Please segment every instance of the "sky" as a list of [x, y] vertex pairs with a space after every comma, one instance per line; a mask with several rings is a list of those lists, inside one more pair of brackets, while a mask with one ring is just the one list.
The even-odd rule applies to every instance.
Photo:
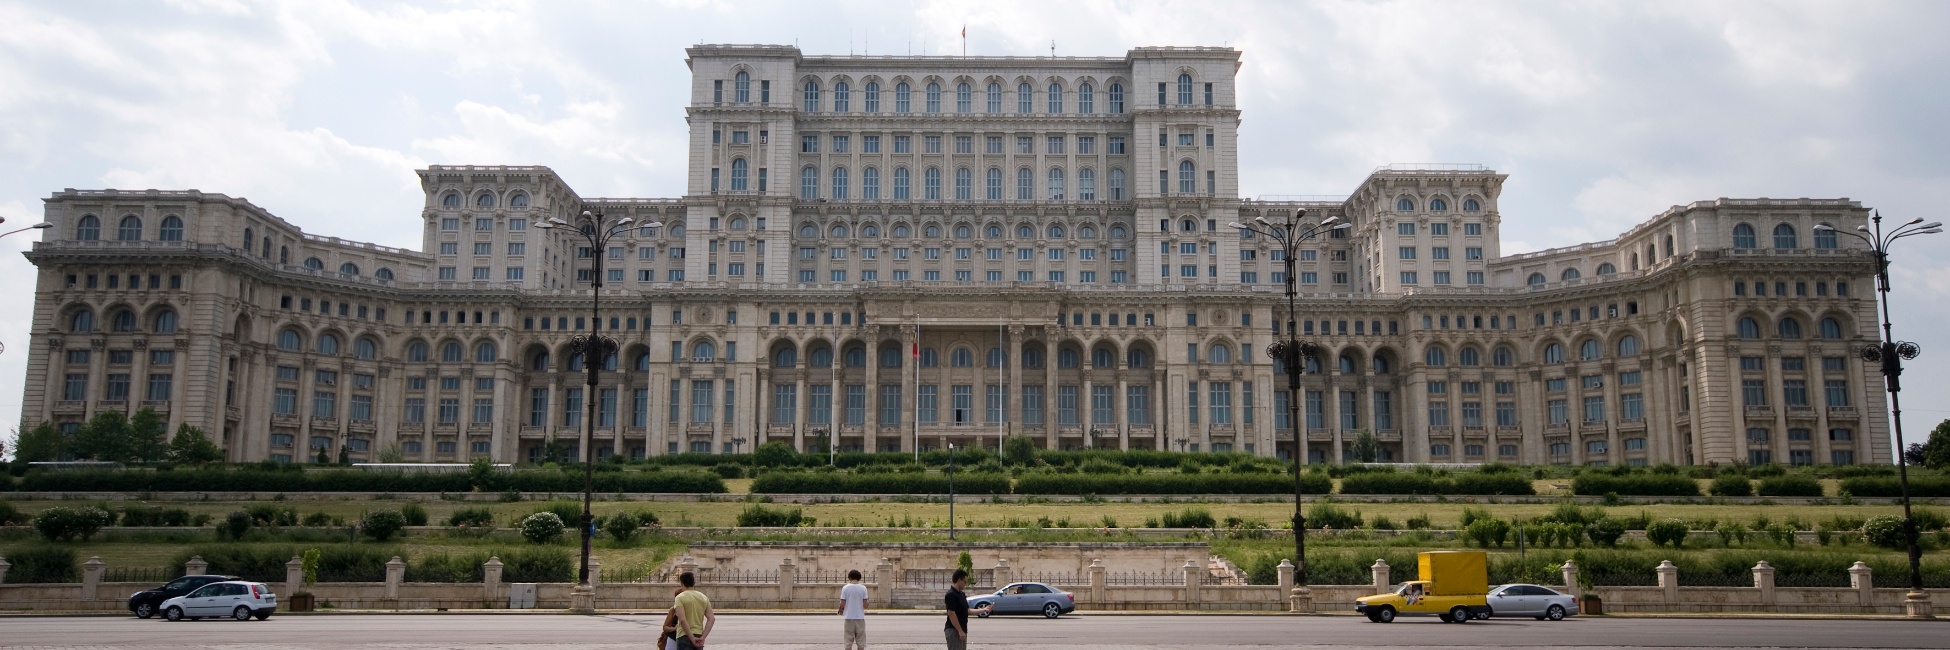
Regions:
[[[985, 55], [1119, 56], [1137, 46], [1228, 46], [1240, 49], [1241, 185], [1244, 196], [1348, 194], [1375, 166], [1393, 163], [1482, 163], [1510, 176], [1499, 202], [1505, 254], [1608, 239], [1674, 205], [1722, 197], [1851, 198], [1898, 221], [1950, 218], [1929, 196], [1950, 188], [1950, 42], [1950, 2], [1629, 1], [1527, 2], [938, 0], [825, 2], [395, 2], [193, 0], [0, 2], [0, 233], [39, 221], [43, 199], [62, 188], [199, 190], [244, 197], [311, 232], [419, 249], [421, 196], [414, 170], [432, 164], [547, 165], [586, 197], [675, 197], [683, 193], [688, 78], [683, 48], [698, 43], [793, 44], [809, 54], [958, 54]], [[1893, 256], [1895, 332], [1926, 350], [1905, 375], [1908, 440], [1919, 441], [1950, 414], [1950, 353], [1928, 324], [1950, 322], [1950, 235], [1905, 239]], [[28, 231], [0, 243], [0, 423], [19, 423], [35, 272], [21, 255], [39, 235]]]

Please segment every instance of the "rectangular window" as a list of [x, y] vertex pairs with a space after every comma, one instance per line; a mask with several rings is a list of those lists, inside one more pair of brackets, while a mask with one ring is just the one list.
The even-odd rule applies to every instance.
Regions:
[[1644, 414], [1643, 397], [1641, 393], [1625, 393], [1620, 396], [1621, 420], [1631, 422], [1643, 420]]
[[1825, 403], [1830, 408], [1847, 407], [1851, 405], [1848, 389], [1848, 384], [1846, 380], [1824, 380]]
[[457, 424], [459, 419], [460, 403], [459, 398], [440, 398], [438, 407], [439, 411], [438, 415], [440, 424]]
[[691, 385], [691, 423], [712, 423], [715, 417], [716, 383], [712, 380], [692, 380]]
[[808, 389], [808, 399], [807, 404], [808, 424], [818, 426], [830, 426], [832, 422], [832, 386], [824, 384], [809, 384]]
[[146, 399], [152, 401], [168, 401], [172, 399], [173, 389], [173, 375], [164, 373], [149, 374], [146, 395]]
[[[424, 398], [406, 398], [402, 418], [406, 424], [422, 424], [425, 420], [425, 403]], [[279, 389], [279, 393], [293, 392], [292, 398], [295, 402], [295, 392], [288, 389]]]
[[938, 386], [930, 385], [917, 386], [916, 419], [919, 423], [929, 425], [937, 424], [939, 416], [938, 393]]
[[951, 422], [957, 426], [964, 426], [974, 423], [972, 408], [972, 385], [953, 385], [951, 389]]
[[1743, 405], [1750, 407], [1767, 406], [1765, 380], [1742, 380], [1742, 389]]
[[1605, 398], [1601, 396], [1585, 396], [1583, 400], [1583, 421], [1588, 424], [1604, 422], [1605, 418], [1604, 406]]
[[1002, 385], [990, 384], [986, 386], [986, 418], [985, 422], [991, 424], [1003, 422], [1004, 412], [1004, 395]]
[[1807, 386], [1805, 380], [1791, 379], [1783, 381], [1783, 394], [1785, 406], [1792, 408], [1805, 408], [1809, 406]]
[[880, 388], [880, 400], [879, 425], [884, 426], [898, 425], [901, 421], [902, 386], [898, 384], [882, 384]]
[[1151, 426], [1150, 391], [1150, 385], [1132, 385], [1126, 387], [1126, 394], [1127, 398], [1126, 413], [1127, 423], [1134, 426]]
[[1495, 410], [1496, 423], [1498, 427], [1514, 427], [1518, 426], [1516, 406], [1515, 402], [1505, 401], [1500, 401], [1495, 404]]
[[530, 392], [530, 401], [527, 427], [541, 427], [545, 425], [549, 393], [549, 388], [533, 388]]
[[1103, 385], [1092, 385], [1091, 390], [1091, 424], [1097, 426], [1114, 424], [1114, 387]]
[[1344, 430], [1353, 430], [1359, 428], [1358, 395], [1355, 391], [1341, 391], [1339, 397], [1340, 428]]
[[1025, 425], [1040, 427], [1045, 424], [1045, 399], [1044, 386], [1022, 386], [1021, 391], [1021, 404], [1022, 420]]
[[844, 424], [851, 426], [864, 425], [867, 406], [867, 387], [863, 384], [849, 384], [844, 386]]
[[1562, 425], [1568, 423], [1569, 418], [1568, 413], [1568, 404], [1566, 399], [1552, 399], [1547, 402], [1547, 420], [1550, 425]]
[[565, 388], [562, 403], [562, 426], [572, 428], [580, 426], [583, 412], [583, 388]]
[[[1306, 425], [1309, 430], [1320, 430], [1325, 429], [1324, 396], [1324, 391], [1316, 390], [1307, 390], [1304, 397], [1305, 419]], [[1290, 410], [1290, 406], [1282, 411]]]
[[1210, 401], [1209, 405], [1210, 415], [1210, 423], [1216, 425], [1228, 425], [1232, 423], [1232, 385], [1228, 382], [1211, 382], [1209, 392]]
[[777, 425], [791, 425], [796, 423], [797, 401], [797, 384], [776, 384], [774, 388], [773, 405], [773, 411], [770, 423]]

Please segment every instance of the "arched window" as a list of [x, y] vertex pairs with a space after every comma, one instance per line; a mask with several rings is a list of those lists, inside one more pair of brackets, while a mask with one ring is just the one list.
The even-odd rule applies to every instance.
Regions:
[[693, 344], [691, 357], [693, 362], [707, 363], [716, 361], [716, 349], [714, 343], [708, 340], [701, 340]]
[[1063, 112], [1063, 89], [1059, 83], [1052, 82], [1048, 87], [1047, 98], [1048, 112], [1051, 114], [1059, 114]]
[[820, 107], [820, 89], [819, 84], [815, 81], [807, 80], [803, 86], [803, 91], [802, 110], [806, 112], [817, 112]]
[[[866, 238], [877, 238], [879, 235], [879, 230], [877, 226], [871, 223], [862, 226], [860, 230], [860, 236]], [[742, 224], [742, 220], [739, 220], [735, 223]], [[744, 229], [741, 227], [736, 230]]]
[[643, 351], [636, 354], [632, 366], [637, 372], [647, 372], [649, 369], [650, 355], [648, 351]]
[[876, 82], [870, 81], [864, 87], [864, 111], [870, 113], [876, 113], [880, 112], [880, 85]]
[[795, 367], [797, 363], [797, 349], [790, 347], [783, 347], [775, 352], [773, 359], [773, 365], [777, 368], [788, 368]]
[[920, 366], [924, 368], [933, 368], [938, 366], [938, 353], [935, 348], [929, 347], [921, 350], [920, 361]]
[[406, 352], [407, 361], [412, 362], [427, 362], [429, 359], [429, 352], [430, 348], [426, 342], [417, 340], [409, 343]]
[[1337, 372], [1342, 375], [1351, 375], [1356, 374], [1358, 365], [1356, 360], [1349, 353], [1344, 353], [1338, 358], [1337, 367]]
[[133, 215], [129, 215], [124, 217], [119, 223], [117, 234], [117, 239], [121, 241], [137, 241], [141, 239], [143, 230], [140, 218]]
[[534, 371], [546, 371], [551, 370], [552, 366], [551, 354], [545, 350], [537, 350], [531, 357], [530, 369]]
[[731, 174], [730, 189], [734, 191], [746, 191], [748, 188], [749, 168], [749, 164], [747, 160], [743, 158], [736, 158], [732, 161], [731, 168]]
[[1576, 280], [1581, 278], [1581, 273], [1575, 268], [1567, 268], [1561, 273], [1560, 278], [1561, 281], [1567, 281]]
[[1819, 334], [1822, 339], [1831, 340], [1838, 340], [1843, 338], [1842, 327], [1838, 319], [1831, 317], [1825, 317], [1819, 323]]
[[339, 273], [344, 276], [355, 276], [359, 275], [359, 269], [357, 265], [353, 263], [347, 262], [342, 264], [339, 270]]
[[304, 268], [314, 271], [322, 271], [324, 264], [319, 258], [314, 257], [310, 257], [303, 261]]
[[1834, 230], [1824, 228], [1814, 230], [1814, 247], [1817, 249], [1834, 249], [1838, 248], [1838, 240]]
[[1099, 347], [1092, 351], [1092, 360], [1091, 364], [1093, 368], [1102, 369], [1107, 369], [1114, 368], [1115, 364], [1113, 351], [1106, 347]]
[[1051, 167], [1048, 172], [1048, 198], [1051, 200], [1064, 200], [1065, 196], [1065, 174], [1061, 167]]
[[1742, 223], [1736, 225], [1733, 230], [1733, 246], [1737, 249], [1753, 249], [1757, 247], [1756, 236], [1755, 232], [1752, 226], [1748, 224]]
[[1016, 232], [1016, 239], [1034, 239], [1034, 231], [1028, 224], [1018, 225]]
[[88, 333], [94, 331], [94, 316], [91, 311], [84, 309], [74, 313], [70, 322], [70, 330], [75, 333]]
[[243, 248], [246, 254], [252, 253], [252, 247], [254, 239], [253, 230], [247, 227], [244, 231], [243, 242]]
[[1049, 240], [1050, 239], [1062, 239], [1065, 235], [1065, 229], [1059, 224], [1052, 224], [1047, 230]]
[[1124, 89], [1121, 83], [1113, 83], [1108, 86], [1107, 90], [1108, 94], [1109, 112], [1115, 114], [1120, 114], [1124, 112]]
[[135, 315], [133, 311], [126, 309], [119, 309], [112, 312], [110, 316], [110, 326], [112, 332], [132, 332], [136, 330], [137, 323]]
[[1196, 193], [1196, 166], [1191, 160], [1180, 161], [1178, 168], [1178, 192], [1184, 194], [1191, 194]]
[[384, 268], [382, 267], [375, 272], [375, 278], [386, 281], [390, 281], [394, 280], [394, 273], [388, 268]]
[[818, 198], [818, 180], [819, 176], [816, 168], [811, 166], [802, 167], [801, 180], [800, 199], [805, 200], [812, 200]]
[[876, 166], [868, 166], [863, 169], [862, 176], [862, 198], [869, 200], [878, 200], [880, 196], [880, 174]]
[[1181, 73], [1178, 77], [1177, 82], [1177, 104], [1182, 105], [1188, 105], [1192, 104], [1193, 94], [1193, 84], [1192, 77], [1188, 74]]
[[1425, 352], [1425, 365], [1432, 367], [1439, 367], [1446, 366], [1447, 362], [1446, 353], [1442, 348], [1431, 346]]
[[895, 238], [908, 238], [910, 235], [910, 229], [908, 225], [904, 224], [896, 224], [892, 230], [892, 236]]
[[955, 177], [954, 195], [956, 200], [970, 200], [972, 197], [972, 171], [965, 167], [956, 168]]
[[340, 353], [341, 343], [337, 335], [330, 333], [325, 333], [318, 336], [317, 349], [317, 353], [321, 355], [330, 356], [336, 356]]
[[1609, 262], [1603, 262], [1597, 268], [1597, 274], [1600, 276], [1608, 276], [1616, 274], [1617, 271], [1615, 265]]
[[1002, 88], [999, 83], [992, 82], [987, 86], [986, 107], [986, 112], [991, 113], [1000, 113], [1002, 104]]
[[1138, 348], [1133, 348], [1127, 351], [1127, 359], [1126, 366], [1131, 369], [1138, 369], [1149, 368], [1151, 365], [1151, 356], [1147, 350]]
[[1798, 237], [1795, 229], [1791, 224], [1783, 223], [1778, 225], [1773, 229], [1774, 248], [1784, 250], [1798, 248]]
[[959, 239], [967, 239], [972, 237], [972, 227], [967, 224], [959, 224], [955, 226], [954, 232], [954, 236]]
[[951, 352], [951, 366], [957, 368], [967, 368], [973, 366], [973, 354], [971, 349], [966, 347], [956, 347]]
[[1109, 180], [1109, 200], [1123, 200], [1125, 196], [1126, 185], [1125, 174], [1124, 170], [1120, 168], [1114, 168], [1110, 171]]
[[1078, 187], [1077, 200], [1092, 201], [1096, 200], [1095, 191], [1096, 187], [1094, 170], [1087, 168], [1079, 169], [1078, 176]]
[[1002, 231], [1000, 226], [995, 224], [991, 224], [985, 227], [985, 237], [991, 239], [1000, 239], [1002, 236]]
[[940, 200], [942, 196], [941, 188], [942, 176], [939, 167], [929, 166], [924, 171], [924, 198], [928, 200]]
[[750, 100], [750, 75], [744, 71], [740, 71], [734, 77], [734, 101], [740, 103], [748, 103]]
[[461, 207], [462, 203], [460, 195], [454, 192], [449, 192], [442, 197], [442, 207], [456, 209]]
[[1760, 338], [1760, 328], [1757, 321], [1750, 317], [1743, 317], [1737, 321], [1737, 331], [1739, 338], [1746, 340], [1756, 340]]
[[488, 209], [493, 208], [496, 204], [496, 198], [494, 194], [490, 192], [484, 192], [477, 197], [477, 208], [484, 209]]
[[1019, 84], [1017, 91], [1018, 97], [1018, 113], [1027, 114], [1033, 112], [1033, 87], [1028, 83], [1024, 82]]
[[1429, 208], [1430, 212], [1446, 212], [1448, 208], [1446, 200], [1439, 198], [1435, 198], [1430, 201]]
[[987, 359], [987, 367], [996, 368], [1005, 367], [1006, 361], [1006, 356], [1002, 350], [998, 347], [993, 347], [988, 350]]
[[1180, 222], [1180, 228], [1182, 232], [1196, 232], [1196, 223], [1191, 219], [1185, 219]]
[[842, 200], [848, 198], [849, 174], [847, 170], [844, 166], [835, 166], [832, 171], [830, 191], [831, 198], [838, 200]]
[[1232, 350], [1227, 344], [1219, 343], [1211, 346], [1208, 356], [1209, 363], [1214, 364], [1230, 364], [1232, 361]]
[[1553, 342], [1549, 344], [1544, 348], [1543, 355], [1543, 362], [1550, 364], [1564, 363], [1564, 349], [1561, 344]]
[[286, 329], [279, 332], [277, 339], [277, 344], [280, 350], [291, 352], [297, 352], [302, 351], [303, 345], [302, 335], [294, 329]]
[[1526, 283], [1528, 286], [1537, 287], [1541, 287], [1547, 283], [1547, 279], [1545, 275], [1540, 272], [1534, 272], [1528, 276]]
[[896, 85], [895, 91], [896, 109], [896, 113], [909, 113], [911, 110], [911, 92], [909, 84], [905, 82], [901, 82]]
[[510, 208], [521, 209], [529, 207], [529, 198], [527, 194], [518, 192], [511, 196], [510, 203]]
[[1459, 365], [1467, 367], [1475, 367], [1481, 365], [1480, 354], [1479, 350], [1472, 346], [1466, 346], [1459, 349], [1458, 354], [1458, 361]]
[[834, 87], [833, 106], [833, 111], [843, 113], [849, 111], [850, 93], [850, 89], [847, 83], [843, 82], [837, 82]]
[[1633, 335], [1628, 334], [1619, 340], [1617, 346], [1617, 352], [1620, 357], [1626, 357], [1637, 356], [1640, 352], [1640, 347], [1639, 340]]
[[1021, 360], [1022, 368], [1031, 369], [1040, 368], [1044, 367], [1043, 350], [1041, 347], [1036, 347], [1026, 346], [1021, 354]]
[[1061, 369], [1073, 369], [1078, 367], [1080, 362], [1080, 355], [1076, 349], [1067, 347], [1059, 348], [1058, 355], [1058, 367]]
[[1388, 357], [1377, 354], [1371, 361], [1372, 370], [1374, 374], [1389, 374], [1391, 365]]
[[844, 238], [848, 236], [849, 230], [845, 224], [834, 224], [830, 230], [829, 233], [832, 238]]
[[571, 372], [579, 372], [586, 369], [584, 355], [578, 351], [570, 355], [566, 361], [566, 371]]
[[153, 329], [154, 333], [161, 334], [170, 334], [175, 333], [178, 329], [178, 314], [172, 309], [165, 309], [158, 312], [154, 318]]
[[911, 177], [910, 170], [905, 167], [897, 167], [894, 173], [894, 177], [893, 198], [897, 200], [905, 200], [910, 197]]
[[1474, 213], [1480, 211], [1480, 204], [1478, 200], [1471, 198], [1464, 200], [1463, 207], [1465, 213]]
[[1398, 198], [1396, 205], [1396, 211], [1401, 212], [1408, 212], [1414, 210], [1414, 203], [1412, 199], [1406, 197]]
[[371, 338], [360, 338], [355, 341], [354, 350], [354, 358], [361, 360], [374, 360], [377, 356], [377, 345]]
[[93, 215], [84, 215], [77, 223], [75, 233], [75, 239], [85, 241], [92, 241], [100, 239], [100, 220]]
[[1097, 237], [1097, 229], [1094, 227], [1087, 224], [1080, 227], [1077, 232], [1078, 238], [1085, 239], [1093, 239]]
[[968, 113], [972, 112], [972, 89], [970, 84], [964, 82], [958, 84], [956, 90], [956, 107], [958, 113]]
[[1599, 359], [1602, 356], [1601, 347], [1596, 339], [1588, 339], [1580, 344], [1579, 353], [1580, 360], [1586, 361]]
[[985, 198], [988, 200], [1003, 200], [1003, 175], [1001, 169], [993, 167], [987, 170], [985, 177]]
[[442, 344], [440, 348], [440, 353], [441, 361], [447, 363], [457, 363], [463, 361], [463, 350], [460, 344], [454, 341], [447, 341]]
[[941, 88], [939, 84], [931, 81], [926, 87], [926, 113], [940, 113]]
[[866, 364], [866, 353], [864, 347], [856, 345], [848, 348], [844, 351], [844, 366], [850, 368], [863, 368]]
[[1084, 114], [1089, 114], [1094, 113], [1094, 89], [1092, 85], [1088, 83], [1082, 83], [1078, 89], [1078, 112]]
[[495, 363], [498, 359], [498, 347], [491, 341], [481, 341], [475, 345], [474, 361], [477, 363]]
[[938, 238], [942, 236], [942, 228], [937, 224], [929, 223], [924, 228], [924, 236], [928, 238]]
[[809, 362], [810, 366], [816, 368], [830, 368], [833, 364], [833, 353], [831, 348], [822, 345], [813, 349], [810, 355]]
[[1803, 331], [1800, 322], [1795, 317], [1784, 317], [1779, 321], [1777, 329], [1780, 338], [1785, 339], [1801, 339], [1803, 336]]
[[902, 361], [902, 351], [899, 347], [889, 346], [881, 348], [879, 363], [880, 367], [885, 368], [897, 368], [901, 367]]
[[1514, 351], [1510, 348], [1506, 346], [1499, 346], [1492, 351], [1492, 365], [1499, 367], [1509, 367], [1514, 365]]
[[158, 239], [161, 241], [181, 241], [183, 238], [183, 222], [179, 217], [171, 215], [164, 218], [160, 226]]

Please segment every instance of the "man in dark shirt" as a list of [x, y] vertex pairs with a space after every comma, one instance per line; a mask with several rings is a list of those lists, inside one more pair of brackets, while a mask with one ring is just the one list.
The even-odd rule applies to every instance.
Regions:
[[[969, 576], [966, 570], [956, 569], [952, 575], [952, 586], [945, 596], [944, 603], [948, 615], [944, 627], [945, 640], [949, 650], [967, 650], [968, 622], [970, 610], [964, 591]], [[985, 614], [992, 611], [992, 605], [985, 605], [980, 613]]]

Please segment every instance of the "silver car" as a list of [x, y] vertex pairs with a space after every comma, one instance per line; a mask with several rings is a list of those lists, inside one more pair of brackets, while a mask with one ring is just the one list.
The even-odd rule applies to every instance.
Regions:
[[984, 594], [968, 598], [970, 608], [980, 608], [986, 605], [993, 605], [993, 610], [977, 612], [977, 617], [986, 617], [990, 614], [1041, 614], [1047, 618], [1055, 618], [1076, 610], [1074, 595], [1041, 583], [1013, 583], [992, 594]]
[[1491, 616], [1529, 616], [1537, 619], [1557, 621], [1578, 613], [1577, 599], [1571, 595], [1561, 593], [1546, 587], [1528, 584], [1511, 584], [1490, 587], [1487, 599], [1491, 612], [1487, 615], [1479, 614], [1479, 619]]

